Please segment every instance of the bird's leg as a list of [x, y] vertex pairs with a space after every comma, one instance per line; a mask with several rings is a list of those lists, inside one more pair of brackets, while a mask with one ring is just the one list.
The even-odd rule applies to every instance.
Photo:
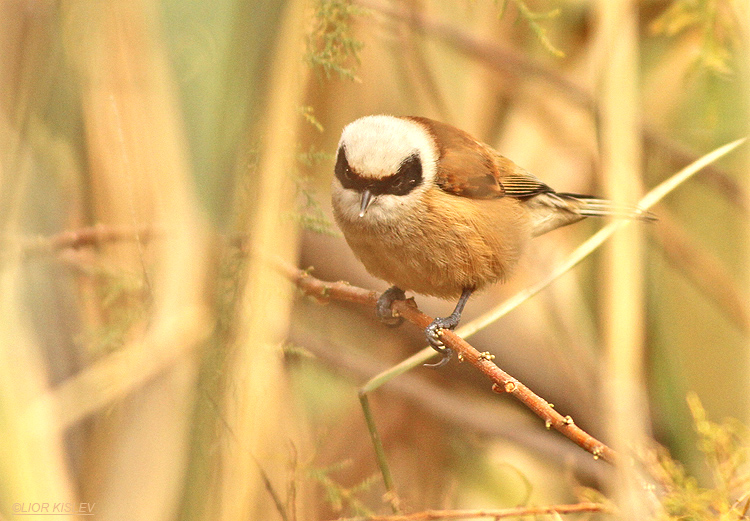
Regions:
[[453, 330], [460, 322], [462, 312], [469, 298], [473, 291], [473, 288], [465, 288], [452, 314], [447, 317], [441, 318], [437, 318], [424, 330], [428, 341], [435, 350], [442, 355], [442, 359], [434, 364], [423, 364], [427, 367], [439, 368], [445, 365], [451, 359], [453, 352], [451, 349], [445, 346], [440, 338], [443, 329], [448, 329]]
[[376, 313], [379, 319], [387, 325], [391, 327], [396, 327], [402, 324], [404, 320], [403, 317], [394, 315], [392, 308], [392, 304], [397, 300], [405, 300], [405, 292], [396, 286], [392, 286], [381, 295], [378, 300], [376, 306]]

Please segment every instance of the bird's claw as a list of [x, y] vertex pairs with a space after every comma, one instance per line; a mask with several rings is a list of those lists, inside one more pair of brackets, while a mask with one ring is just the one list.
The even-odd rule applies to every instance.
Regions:
[[440, 351], [440, 349], [444, 348], [444, 344], [441, 339], [445, 326], [441, 323], [440, 319], [435, 319], [425, 330], [425, 334], [430, 345], [437, 350]]
[[435, 350], [442, 355], [442, 359], [433, 364], [424, 364], [425, 367], [435, 368], [439, 368], [447, 364], [453, 356], [453, 350], [445, 346], [441, 339], [444, 329], [453, 329], [456, 325], [448, 318], [436, 318], [425, 330], [425, 334], [430, 345]]
[[376, 305], [376, 314], [380, 321], [390, 327], [398, 327], [404, 322], [404, 318], [395, 313], [392, 309], [393, 302], [405, 299], [405, 293], [400, 288], [393, 286], [384, 292], [379, 298]]

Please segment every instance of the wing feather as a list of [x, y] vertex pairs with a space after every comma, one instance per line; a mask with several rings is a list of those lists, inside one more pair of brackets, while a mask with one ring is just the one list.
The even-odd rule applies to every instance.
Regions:
[[445, 192], [458, 196], [479, 199], [495, 199], [507, 196], [522, 199], [529, 198], [542, 193], [553, 193], [552, 189], [533, 175], [501, 155], [494, 149], [476, 140], [472, 136], [456, 127], [425, 118], [411, 117], [425, 126], [433, 136], [440, 152], [436, 184]]
[[494, 154], [494, 161], [498, 175], [498, 181], [503, 188], [505, 195], [512, 197], [523, 199], [544, 193], [554, 193], [553, 189], [544, 183], [535, 176], [503, 156], [499, 155], [495, 150], [489, 149]]

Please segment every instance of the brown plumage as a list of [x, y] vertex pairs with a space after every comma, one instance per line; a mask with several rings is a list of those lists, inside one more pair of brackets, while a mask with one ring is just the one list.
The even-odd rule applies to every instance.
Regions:
[[618, 207], [607, 201], [586, 196], [556, 192], [533, 175], [460, 129], [422, 117], [369, 116], [355, 121], [344, 129], [339, 146], [332, 193], [334, 215], [349, 245], [370, 273], [394, 285], [382, 298], [377, 309], [382, 318], [388, 319], [391, 300], [402, 297], [404, 290], [445, 298], [462, 297], [451, 317], [436, 320], [427, 331], [428, 340], [437, 350], [449, 357], [439, 340], [439, 329], [455, 327], [470, 292], [507, 278], [529, 240], [533, 237], [590, 216], [609, 215], [631, 218], [652, 219], [636, 207]]
[[358, 221], [347, 221], [336, 211], [337, 221], [345, 233], [348, 244], [370, 273], [404, 290], [448, 299], [457, 298], [465, 288], [478, 289], [507, 277], [516, 263], [524, 245], [531, 236], [530, 219], [517, 201], [508, 198], [494, 201], [459, 198], [442, 191], [433, 191], [425, 195], [423, 203], [416, 207], [409, 221], [384, 222], [374, 226]]

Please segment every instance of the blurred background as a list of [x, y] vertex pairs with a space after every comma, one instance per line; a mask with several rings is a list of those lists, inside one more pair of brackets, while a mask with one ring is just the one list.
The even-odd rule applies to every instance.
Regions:
[[[745, 1], [715, 0], [472, 0], [290, 0], [286, 1], [86, 0], [0, 0], [0, 519], [11, 519], [38, 503], [93, 504], [95, 519], [313, 520], [391, 512], [356, 392], [365, 382], [424, 347], [424, 333], [409, 323], [392, 330], [378, 323], [371, 308], [339, 302], [320, 303], [295, 289], [278, 265], [298, 266], [319, 278], [383, 291], [388, 285], [367, 275], [332, 222], [329, 193], [337, 140], [344, 124], [367, 114], [420, 115], [444, 121], [468, 131], [560, 191], [593, 194], [631, 202], [700, 156], [748, 133], [750, 11]], [[552, 430], [509, 396], [493, 394], [488, 381], [469, 365], [452, 362], [440, 371], [418, 367], [371, 393], [372, 408], [403, 510], [551, 505], [605, 497], [625, 507], [670, 519], [740, 518], [749, 498], [746, 425], [750, 417], [748, 346], [747, 153], [742, 147], [685, 183], [654, 209], [659, 222], [631, 226], [550, 287], [468, 341], [586, 430], [635, 460], [639, 486], [632, 486], [634, 472], [616, 472]], [[511, 279], [472, 298], [463, 317], [469, 321], [547, 275], [605, 222], [590, 219], [536, 239]], [[420, 309], [433, 316], [447, 316], [456, 303], [415, 296]]]

